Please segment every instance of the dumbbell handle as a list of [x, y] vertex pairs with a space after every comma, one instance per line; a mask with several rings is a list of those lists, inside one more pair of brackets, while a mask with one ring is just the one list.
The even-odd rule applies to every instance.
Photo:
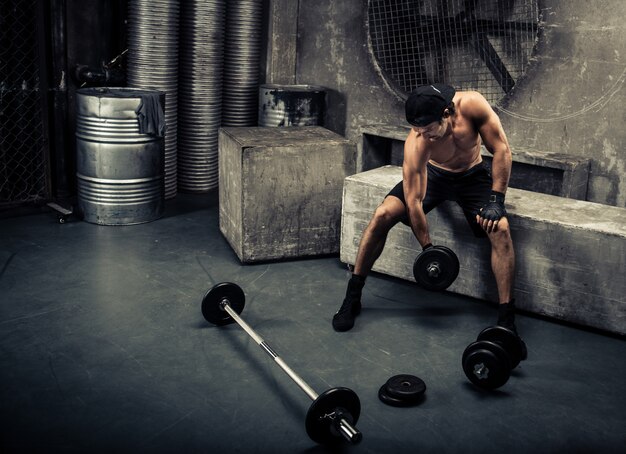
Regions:
[[[224, 298], [220, 303], [220, 308], [236, 321], [246, 332], [281, 368], [309, 397], [314, 402], [319, 396], [301, 377], [286, 364], [263, 338], [254, 331], [237, 313], [230, 305], [228, 299]], [[361, 439], [361, 433], [348, 422], [345, 418], [341, 417], [338, 422], [337, 429], [346, 440], [352, 443], [358, 443]]]

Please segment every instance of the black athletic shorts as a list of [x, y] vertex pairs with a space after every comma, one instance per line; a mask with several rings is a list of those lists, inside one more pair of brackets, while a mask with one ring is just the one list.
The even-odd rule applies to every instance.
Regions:
[[[476, 221], [476, 215], [488, 200], [492, 187], [492, 176], [482, 162], [464, 172], [452, 172], [441, 169], [429, 163], [427, 167], [428, 175], [426, 195], [423, 202], [423, 209], [426, 214], [445, 200], [456, 201], [461, 207], [470, 226], [477, 237], [486, 237], [485, 232]], [[402, 181], [401, 181], [387, 194], [397, 197], [406, 207]], [[407, 215], [402, 221], [405, 225], [410, 225]]]

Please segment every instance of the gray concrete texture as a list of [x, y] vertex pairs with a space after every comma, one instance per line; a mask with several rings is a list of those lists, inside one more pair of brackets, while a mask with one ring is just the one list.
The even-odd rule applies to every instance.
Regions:
[[[626, 273], [624, 258], [626, 254], [626, 209], [542, 194], [511, 188], [507, 193], [507, 211], [516, 252], [516, 270], [514, 291], [519, 309], [624, 335], [626, 331]], [[497, 290], [491, 269], [490, 246], [487, 239], [476, 240], [460, 209], [455, 203], [447, 203], [428, 213], [429, 230], [434, 244], [441, 244], [451, 248], [458, 254], [461, 265], [459, 276], [449, 290], [460, 294], [497, 302]], [[341, 261], [354, 264], [361, 235], [376, 208], [387, 194], [402, 178], [402, 168], [395, 166], [387, 166], [348, 177], [344, 185], [341, 240]], [[389, 234], [384, 251], [373, 267], [375, 271], [414, 281], [412, 269], [413, 263], [421, 249], [409, 227], [399, 223]]]
[[356, 145], [342, 136], [319, 126], [279, 128], [221, 128], [219, 135], [220, 229], [243, 263], [337, 253], [339, 249], [341, 198], [344, 177], [355, 173]]
[[[540, 37], [536, 54], [531, 62], [527, 77], [518, 84], [507, 103], [501, 106], [500, 115], [514, 152], [516, 148], [527, 148], [591, 158], [592, 162], [588, 201], [626, 207], [626, 129], [622, 127], [626, 117], [626, 91], [623, 86], [626, 79], [626, 24], [623, 19], [626, 14], [626, 3], [621, 0], [589, 1], [544, 0], [539, 2], [541, 16]], [[366, 124], [404, 124], [403, 102], [388, 88], [373, 62], [369, 51], [366, 24], [368, 0], [321, 0], [317, 1], [300, 1], [297, 19], [297, 42], [291, 44], [298, 49], [295, 68], [281, 69], [288, 74], [296, 70], [296, 83], [321, 85], [329, 88], [326, 127], [357, 142], [359, 126]], [[267, 73], [267, 82], [287, 76], [279, 71]], [[287, 27], [282, 37], [293, 38], [292, 28]], [[293, 8], [284, 8], [285, 14], [294, 15]]]

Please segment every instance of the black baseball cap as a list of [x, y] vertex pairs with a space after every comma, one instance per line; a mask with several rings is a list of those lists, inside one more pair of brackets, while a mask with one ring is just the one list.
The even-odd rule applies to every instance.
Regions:
[[435, 121], [440, 121], [443, 116], [444, 109], [448, 107], [454, 96], [456, 91], [453, 87], [445, 84], [436, 83], [428, 85], [421, 85], [411, 92], [405, 104], [406, 118], [409, 124], [420, 127], [425, 126]]

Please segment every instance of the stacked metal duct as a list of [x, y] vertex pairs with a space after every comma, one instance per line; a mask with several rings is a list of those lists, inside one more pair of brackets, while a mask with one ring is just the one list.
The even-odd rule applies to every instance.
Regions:
[[227, 9], [223, 91], [222, 126], [257, 126], [258, 84], [260, 65], [262, 22], [262, 8], [263, 0], [228, 0]]
[[224, 34], [226, 10], [225, 0], [188, 0], [181, 3], [180, 67], [179, 82], [178, 179], [178, 187], [181, 191], [196, 192], [205, 192], [218, 186], [218, 132], [221, 121], [223, 60], [224, 56]]
[[128, 61], [127, 78], [128, 86], [146, 89], [157, 89], [166, 93], [165, 114], [167, 129], [165, 137], [165, 199], [175, 197], [177, 190], [177, 139], [178, 95], [178, 40], [180, 7], [179, 1], [165, 0], [130, 0], [128, 10]]

